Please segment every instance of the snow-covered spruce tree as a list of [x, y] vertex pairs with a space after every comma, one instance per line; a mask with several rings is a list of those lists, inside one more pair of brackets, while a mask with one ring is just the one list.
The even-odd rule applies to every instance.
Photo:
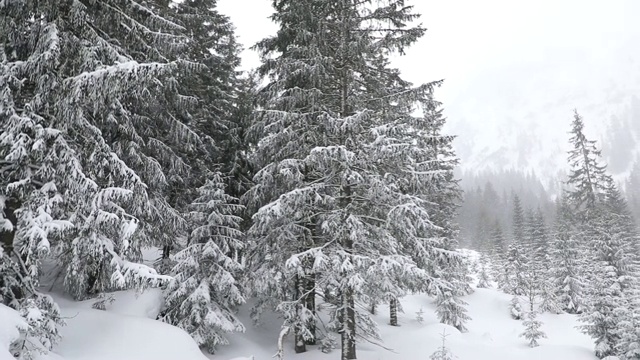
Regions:
[[[431, 224], [425, 223], [421, 229], [414, 226], [420, 222], [417, 218], [406, 224], [400, 219], [406, 216], [402, 213], [394, 223], [400, 226], [399, 237], [404, 248], [402, 252], [410, 255], [419, 267], [427, 271], [425, 287], [420, 289], [436, 297], [437, 312], [441, 322], [454, 326], [461, 331], [465, 330], [464, 323], [469, 319], [464, 308], [466, 304], [459, 297], [473, 292], [468, 259], [456, 252], [458, 228], [454, 221], [460, 197], [460, 190], [452, 172], [458, 161], [452, 148], [453, 137], [442, 134], [442, 128], [444, 124], [441, 109], [432, 106], [439, 104], [431, 103], [424, 106], [424, 114], [422, 118], [414, 119], [408, 124], [409, 133], [403, 143], [418, 144], [417, 150], [414, 146], [399, 146], [389, 147], [385, 150], [391, 152], [384, 163], [403, 165], [394, 172], [405, 175], [404, 179], [399, 177], [397, 183], [405, 186], [401, 191], [418, 197], [422, 201], [427, 200], [422, 205]], [[393, 160], [399, 148], [404, 148], [411, 151], [401, 155], [401, 159], [411, 159], [413, 162]]]
[[[44, 117], [68, 139], [86, 176], [94, 183], [92, 192], [79, 192], [83, 197], [67, 199], [75, 230], [56, 246], [64, 256], [62, 263], [65, 268], [65, 285], [75, 297], [82, 298], [105, 289], [142, 284], [150, 277], [161, 280], [146, 268], [132, 264], [140, 258], [139, 248], [142, 244], [173, 239], [184, 225], [181, 214], [166, 201], [169, 189], [169, 171], [174, 179], [186, 175], [184, 153], [198, 142], [197, 137], [167, 109], [175, 102], [164, 101], [175, 88], [162, 85], [174, 73], [191, 69], [190, 64], [174, 59], [186, 39], [178, 34], [182, 27], [157, 15], [149, 8], [132, 1], [125, 2], [109, 1], [96, 3], [89, 7], [80, 2], [66, 2], [59, 4], [32, 1], [24, 2], [5, 2], [4, 24], [8, 24], [6, 47], [22, 50], [7, 52], [14, 76], [23, 80], [20, 95], [24, 103], [30, 101], [32, 111]], [[24, 45], [18, 42], [27, 39], [16, 34], [30, 34]], [[41, 17], [43, 21], [35, 23], [28, 20]], [[20, 23], [23, 28], [12, 28], [13, 23]]]
[[534, 267], [528, 268], [527, 281], [525, 288], [526, 297], [528, 306], [527, 313], [527, 319], [522, 323], [526, 330], [519, 335], [528, 340], [530, 347], [537, 347], [539, 338], [546, 338], [546, 334], [539, 329], [542, 325], [541, 321], [537, 320], [536, 303], [536, 299], [540, 291], [540, 283], [543, 279], [543, 273]]
[[447, 334], [443, 331], [441, 335], [442, 344], [441, 345], [435, 352], [430, 355], [429, 359], [432, 360], [453, 360], [454, 356], [450, 350], [446, 345], [446, 338]]
[[[237, 166], [242, 166], [241, 150], [244, 139], [244, 130], [248, 112], [247, 105], [252, 105], [249, 98], [252, 92], [252, 78], [240, 79], [236, 69], [240, 62], [239, 53], [241, 49], [235, 38], [233, 25], [228, 17], [219, 13], [217, 9], [217, 0], [185, 0], [171, 7], [172, 14], [183, 27], [191, 39], [180, 57], [204, 65], [186, 74], [176, 73], [176, 78], [181, 94], [190, 95], [181, 97], [180, 101], [185, 104], [189, 112], [181, 113], [183, 120], [201, 136], [209, 157], [200, 160], [204, 163], [202, 169], [192, 169], [190, 176], [198, 186], [192, 187], [189, 183], [181, 184], [185, 190], [194, 189], [200, 186], [209, 178], [206, 170], [211, 169], [212, 162], [222, 166], [221, 171], [226, 175], [233, 173], [236, 176], [224, 176], [229, 185], [227, 191], [238, 197], [244, 193], [246, 180], [242, 171], [238, 171]], [[176, 196], [184, 198], [181, 190]]]
[[500, 257], [505, 255], [506, 249], [506, 240], [504, 235], [502, 226], [499, 220], [496, 219], [493, 225], [490, 235], [491, 248], [491, 252], [495, 256]]
[[517, 296], [525, 294], [526, 280], [526, 274], [529, 268], [529, 264], [526, 258], [523, 250], [523, 246], [513, 242], [508, 248], [506, 258], [504, 265], [505, 269], [505, 274], [507, 278], [504, 282], [505, 286], [503, 289], [506, 293], [512, 294]]
[[535, 271], [537, 275], [536, 290], [540, 300], [538, 311], [542, 313], [547, 312], [557, 314], [563, 311], [560, 301], [557, 294], [558, 290], [555, 285], [551, 264], [551, 258], [549, 246], [549, 236], [547, 227], [541, 209], [538, 207], [532, 216], [530, 228], [530, 233], [531, 239], [529, 249], [530, 271]]
[[[356, 332], [363, 337], [376, 337], [375, 324], [355, 306], [373, 280], [367, 273], [375, 270], [383, 278], [396, 276], [395, 268], [411, 269], [407, 274], [419, 274], [410, 256], [400, 251], [410, 243], [400, 244], [401, 236], [390, 225], [395, 213], [409, 214], [404, 221], [417, 221], [403, 233], [427, 227], [430, 203], [401, 181], [415, 175], [418, 182], [433, 173], [410, 169], [411, 163], [387, 164], [375, 161], [392, 154], [391, 148], [419, 153], [422, 149], [403, 142], [412, 136], [418, 138], [426, 136], [411, 129], [411, 104], [417, 102], [429, 104], [430, 84], [411, 89], [388, 64], [387, 56], [411, 44], [425, 31], [420, 28], [407, 28], [406, 23], [416, 18], [402, 1], [308, 1], [277, 1], [274, 19], [282, 25], [279, 34], [258, 44], [265, 54], [264, 72], [271, 76], [271, 82], [262, 90], [266, 98], [253, 129], [260, 134], [256, 158], [263, 168], [255, 175], [256, 185], [246, 197], [261, 199], [263, 205], [253, 218], [254, 224], [249, 232], [254, 242], [250, 263], [253, 273], [260, 283], [256, 288], [261, 298], [272, 297], [285, 312], [286, 325], [297, 329], [296, 344], [300, 343], [300, 334], [308, 334], [307, 321], [312, 315], [301, 297], [311, 294], [301, 284], [313, 275], [315, 287], [332, 288], [338, 297], [331, 324], [342, 334], [342, 359], [355, 359]], [[276, 273], [283, 275], [277, 282], [265, 281]], [[389, 281], [399, 289], [407, 285], [402, 282]], [[385, 167], [395, 168], [393, 172], [385, 175]], [[405, 171], [396, 174], [398, 166], [403, 166]], [[394, 120], [398, 122], [397, 133], [392, 125]], [[392, 18], [392, 30], [387, 23]]]
[[601, 201], [604, 194], [606, 185], [609, 180], [609, 176], [606, 172], [606, 167], [600, 163], [601, 152], [596, 146], [595, 141], [588, 140], [584, 133], [584, 123], [582, 117], [575, 110], [572, 125], [570, 143], [573, 147], [569, 152], [568, 160], [571, 170], [567, 183], [570, 188], [567, 192], [568, 199], [574, 211], [579, 211], [578, 221], [585, 221], [589, 220], [589, 216], [588, 212], [594, 208], [597, 202]]
[[626, 334], [628, 321], [633, 318], [638, 284], [637, 257], [633, 252], [634, 233], [629, 231], [631, 218], [625, 202], [613, 184], [609, 183], [606, 190], [604, 203], [597, 208], [595, 218], [589, 224], [590, 233], [593, 240], [592, 249], [596, 266], [590, 277], [591, 285], [588, 311], [579, 319], [587, 324], [582, 326], [583, 331], [596, 339], [596, 355], [600, 357], [612, 355], [623, 357], [630, 350], [621, 345]]
[[539, 346], [538, 340], [542, 338], [547, 338], [546, 334], [539, 328], [542, 326], [542, 322], [537, 319], [537, 315], [535, 310], [528, 312], [527, 319], [523, 321], [523, 325], [525, 328], [524, 332], [519, 335], [529, 341], [529, 347], [535, 347]]
[[310, 2], [293, 2], [281, 1], [271, 19], [281, 24], [281, 29], [275, 37], [265, 39], [256, 46], [262, 53], [265, 64], [259, 68], [259, 75], [269, 77], [269, 83], [257, 91], [258, 110], [253, 116], [246, 140], [254, 144], [255, 149], [250, 155], [250, 160], [257, 171], [253, 179], [255, 184], [242, 198], [252, 216], [252, 226], [248, 230], [249, 245], [247, 252], [249, 283], [248, 287], [257, 301], [252, 310], [253, 321], [258, 321], [262, 312], [268, 309], [277, 309], [282, 312], [285, 320], [282, 328], [291, 328], [294, 332], [296, 352], [306, 351], [305, 344], [316, 341], [315, 320], [316, 272], [325, 264], [313, 262], [307, 257], [287, 268], [287, 261], [295, 255], [310, 251], [325, 242], [320, 234], [318, 213], [323, 209], [324, 190], [320, 182], [322, 174], [307, 164], [307, 158], [314, 147], [324, 145], [326, 130], [323, 117], [329, 105], [320, 101], [323, 97], [324, 81], [332, 75], [320, 70], [324, 59], [314, 57], [324, 51], [319, 40], [299, 44], [303, 34], [320, 26], [321, 19], [313, 16]]
[[594, 339], [596, 343], [595, 352], [598, 357], [615, 356], [620, 354], [619, 345], [623, 339], [617, 324], [624, 323], [623, 314], [630, 313], [628, 300], [633, 292], [635, 273], [632, 246], [635, 236], [629, 223], [623, 219], [629, 219], [627, 207], [606, 171], [606, 166], [600, 164], [599, 158], [600, 152], [593, 141], [588, 141], [583, 134], [583, 125], [581, 117], [576, 113], [574, 117], [571, 141], [574, 147], [569, 156], [569, 161], [572, 168], [568, 183], [574, 187], [569, 193], [569, 201], [573, 211], [578, 215], [578, 227], [582, 238], [586, 243], [585, 250], [590, 266], [590, 271], [586, 274], [588, 280], [586, 310], [580, 315], [580, 320], [585, 323], [580, 328]]
[[512, 196], [512, 200], [513, 206], [512, 211], [512, 228], [513, 242], [517, 244], [523, 244], [525, 240], [526, 234], [526, 221], [525, 214], [520, 198], [517, 194], [513, 193]]
[[477, 273], [478, 279], [477, 288], [487, 288], [491, 287], [490, 282], [491, 284], [490, 268], [489, 259], [486, 254], [481, 254], [480, 256], [478, 270], [478, 275]]
[[235, 331], [244, 331], [244, 327], [234, 314], [234, 308], [243, 303], [244, 299], [236, 279], [243, 266], [238, 263], [237, 254], [243, 248], [242, 234], [239, 230], [241, 219], [236, 215], [240, 210], [237, 200], [225, 193], [225, 187], [222, 175], [217, 173], [199, 189], [200, 196], [192, 203], [190, 216], [194, 229], [190, 237], [190, 245], [175, 255], [176, 264], [171, 272], [174, 277], [166, 289], [165, 309], [161, 320], [184, 329], [202, 346], [212, 353], [219, 344], [227, 344], [224, 333]]
[[510, 301], [509, 310], [511, 317], [516, 320], [520, 320], [524, 318], [524, 313], [520, 301], [519, 296], [515, 295], [514, 295]]
[[[84, 191], [93, 190], [95, 184], [87, 180], [81, 172], [76, 154], [69, 146], [59, 131], [48, 126], [49, 122], [34, 112], [34, 101], [30, 103], [29, 90], [20, 87], [28, 81], [20, 82], [25, 70], [21, 66], [29, 67], [35, 64], [9, 61], [5, 45], [0, 45], [0, 245], [1, 250], [0, 263], [0, 301], [16, 310], [24, 316], [31, 314], [35, 316], [26, 320], [29, 327], [23, 334], [21, 342], [15, 344], [14, 353], [23, 358], [31, 358], [37, 352], [47, 352], [59, 340], [58, 327], [63, 324], [55, 303], [49, 296], [42, 294], [37, 290], [41, 271], [40, 264], [59, 240], [72, 226], [65, 211], [65, 200], [61, 195], [82, 196]], [[38, 86], [45, 89], [53, 86], [49, 78], [39, 78]], [[0, 19], [0, 27], [7, 18], [3, 15]], [[4, 27], [1, 37], [8, 34]]]
[[551, 277], [554, 283], [553, 287], [556, 291], [559, 304], [562, 310], [572, 314], [580, 313], [583, 309], [584, 297], [584, 284], [580, 269], [581, 269], [580, 258], [581, 254], [579, 245], [577, 239], [578, 236], [570, 207], [564, 192], [558, 203], [552, 241], [550, 269]]

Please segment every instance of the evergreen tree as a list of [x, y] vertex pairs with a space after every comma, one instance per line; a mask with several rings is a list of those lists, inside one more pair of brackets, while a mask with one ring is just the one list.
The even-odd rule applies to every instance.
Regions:
[[524, 210], [522, 206], [520, 198], [517, 194], [513, 193], [512, 196], [513, 207], [512, 210], [512, 227], [513, 241], [517, 244], [521, 244], [525, 241], [526, 231], [526, 222]]
[[516, 295], [524, 295], [527, 281], [526, 278], [526, 274], [528, 271], [528, 263], [521, 245], [515, 244], [511, 244], [508, 249], [505, 265], [505, 272], [507, 277], [504, 291], [510, 294]]
[[443, 331], [442, 336], [441, 334], [442, 344], [430, 357], [430, 360], [453, 360], [454, 356], [451, 352], [446, 345], [446, 338], [447, 334]]
[[584, 332], [594, 338], [596, 343], [596, 355], [601, 358], [620, 355], [623, 335], [618, 324], [629, 324], [625, 320], [627, 314], [631, 313], [629, 300], [634, 290], [636, 277], [634, 247], [636, 241], [630, 214], [627, 206], [606, 170], [606, 166], [599, 163], [600, 151], [595, 147], [595, 142], [587, 140], [583, 133], [583, 121], [576, 111], [574, 117], [571, 141], [573, 149], [569, 154], [569, 162], [572, 169], [567, 183], [574, 188], [567, 194], [573, 211], [578, 214], [578, 228], [586, 244], [584, 252], [590, 262], [590, 266], [586, 274], [588, 281], [586, 309], [579, 318], [585, 324], [580, 327]]
[[501, 224], [499, 220], [495, 220], [494, 224], [490, 235], [492, 251], [496, 254], [501, 255], [505, 253], [506, 249], [506, 241], [503, 232]]
[[[282, 26], [277, 35], [258, 44], [265, 62], [261, 69], [271, 80], [261, 91], [263, 99], [252, 130], [258, 140], [254, 159], [260, 168], [254, 178], [256, 185], [244, 198], [256, 200], [250, 206], [257, 209], [250, 232], [253, 244], [249, 260], [259, 301], [256, 315], [267, 305], [274, 305], [284, 313], [285, 325], [294, 328], [296, 351], [305, 351], [298, 345], [315, 338], [309, 321], [315, 316], [306, 299], [318, 288], [333, 288], [337, 296], [330, 325], [342, 334], [342, 359], [355, 359], [356, 336], [378, 338], [373, 321], [356, 307], [356, 299], [367, 297], [367, 288], [385, 279], [390, 287], [387, 292], [395, 297], [410, 283], [436, 283], [429, 280], [430, 269], [420, 269], [406, 249], [423, 247], [416, 256], [430, 255], [436, 264], [446, 263], [437, 257], [455, 256], [444, 235], [434, 236], [434, 222], [441, 222], [431, 200], [436, 196], [425, 185], [434, 179], [450, 177], [451, 170], [433, 169], [433, 146], [420, 146], [434, 141], [433, 133], [425, 131], [436, 107], [432, 97], [433, 84], [413, 87], [401, 78], [397, 70], [389, 67], [388, 55], [414, 43], [425, 32], [421, 27], [409, 28], [407, 24], [418, 17], [402, 1], [358, 2], [347, 0], [323, 1], [312, 0], [298, 1], [283, 0], [275, 3], [276, 14], [271, 18]], [[411, 116], [417, 104], [428, 112], [421, 118]], [[408, 269], [405, 280], [397, 277], [399, 268]], [[454, 286], [444, 284], [439, 288], [455, 290]]]
[[523, 315], [523, 310], [518, 296], [514, 295], [511, 300], [510, 303], [509, 308], [511, 317], [515, 320], [519, 320], [523, 319], [524, 313]]
[[536, 299], [540, 292], [541, 286], [540, 284], [543, 279], [543, 273], [539, 271], [536, 267], [529, 267], [527, 275], [525, 289], [525, 293], [528, 305], [527, 318], [523, 323], [525, 331], [519, 335], [526, 338], [529, 342], [529, 347], [537, 347], [539, 338], [546, 338], [546, 335], [540, 329], [542, 323], [537, 319], [536, 304]]
[[176, 265], [172, 270], [174, 278], [166, 289], [166, 303], [161, 320], [184, 329], [202, 346], [212, 353], [219, 344], [228, 344], [223, 333], [235, 331], [244, 331], [244, 327], [234, 315], [234, 308], [245, 302], [236, 279], [242, 267], [238, 262], [238, 251], [242, 249], [243, 244], [241, 240], [242, 234], [239, 230], [241, 219], [235, 215], [239, 212], [237, 200], [225, 193], [225, 187], [223, 177], [218, 172], [199, 189], [200, 196], [192, 204], [191, 218], [194, 224], [194, 229], [191, 235], [191, 244], [175, 256]]
[[621, 356], [629, 350], [621, 349], [626, 330], [626, 323], [633, 317], [633, 313], [638, 274], [636, 267], [636, 257], [631, 249], [635, 240], [632, 233], [628, 231], [630, 226], [627, 222], [630, 218], [626, 206], [615, 186], [609, 183], [606, 193], [605, 203], [597, 208], [594, 216], [596, 220], [589, 223], [589, 229], [593, 239], [592, 250], [596, 265], [590, 275], [591, 285], [588, 311], [581, 316], [580, 320], [586, 324], [582, 326], [583, 331], [595, 339], [596, 343], [596, 355], [601, 358], [612, 355]]
[[527, 320], [523, 322], [525, 329], [525, 331], [519, 335], [523, 337], [529, 341], [529, 347], [535, 347], [539, 346], [538, 341], [541, 338], [546, 338], [546, 334], [540, 330], [542, 324], [536, 317], [536, 311], [530, 311], [527, 316]]
[[581, 255], [571, 211], [569, 207], [567, 197], [563, 194], [558, 204], [551, 254], [551, 265], [550, 270], [561, 308], [568, 313], [573, 314], [579, 313], [583, 310], [584, 296], [583, 292], [584, 286], [580, 271], [581, 267], [580, 260]]
[[489, 268], [489, 261], [487, 255], [481, 253], [479, 261], [478, 278], [477, 288], [487, 288], [491, 287], [490, 282], [491, 282], [491, 278], [489, 274], [490, 273]]
[[[186, 233], [188, 224], [182, 207], [189, 203], [190, 196], [179, 197], [181, 189], [191, 188], [192, 179], [204, 180], [198, 173], [210, 155], [206, 134], [195, 125], [205, 115], [198, 113], [198, 99], [204, 92], [190, 92], [186, 83], [194, 73], [205, 69], [202, 65], [189, 60], [190, 35], [166, 2], [107, 1], [95, 2], [88, 6], [81, 2], [12, 1], [3, 1], [0, 17], [0, 159], [0, 194], [3, 204], [2, 242], [20, 273], [1, 274], [4, 283], [16, 282], [9, 277], [21, 276], [32, 283], [18, 282], [21, 289], [13, 287], [10, 302], [19, 308], [43, 305], [42, 297], [30, 290], [36, 288], [40, 263], [44, 256], [60, 253], [64, 282], [69, 293], [79, 300], [112, 289], [153, 287], [170, 279], [141, 264], [141, 247], [147, 245], [168, 245]], [[41, 321], [33, 326], [45, 326], [47, 332], [56, 333], [51, 322]], [[43, 314], [56, 314], [41, 308]]]
[[582, 118], [576, 110], [573, 118], [570, 142], [573, 148], [569, 153], [568, 160], [571, 170], [567, 183], [570, 187], [568, 194], [569, 200], [576, 211], [580, 211], [583, 217], [588, 215], [582, 213], [594, 208], [597, 202], [601, 200], [609, 177], [606, 173], [606, 167], [600, 164], [599, 159], [601, 155], [601, 151], [596, 147], [595, 141], [588, 140], [584, 133], [584, 123]]

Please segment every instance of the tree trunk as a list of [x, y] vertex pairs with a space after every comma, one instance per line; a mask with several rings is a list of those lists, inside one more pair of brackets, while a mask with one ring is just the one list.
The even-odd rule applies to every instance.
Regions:
[[392, 298], [389, 303], [390, 311], [390, 325], [393, 326], [398, 326], [397, 311], [397, 300], [396, 298]]
[[349, 288], [344, 292], [343, 299], [342, 331], [341, 335], [342, 349], [341, 360], [349, 360], [356, 359], [356, 329], [355, 306], [353, 290]]
[[312, 313], [314, 317], [310, 319], [308, 325], [308, 329], [312, 336], [312, 338], [306, 341], [307, 345], [316, 345], [316, 322], [315, 318], [316, 314], [316, 306], [315, 299], [316, 295], [315, 288], [315, 275], [313, 274], [308, 277], [306, 284], [306, 290], [307, 294], [305, 300], [305, 304], [308, 311]]
[[5, 200], [4, 218], [10, 221], [13, 227], [13, 231], [0, 231], [0, 245], [3, 249], [5, 253], [9, 255], [13, 252], [14, 238], [16, 232], [17, 224], [17, 217], [15, 211], [21, 206], [21, 202], [13, 198], [9, 198]]
[[375, 301], [371, 301], [369, 310], [372, 315], [375, 315], [376, 313], [376, 307], [377, 305]]
[[[305, 306], [306, 301], [303, 297], [305, 292], [304, 279], [296, 275], [296, 292], [295, 301], [297, 301], [296, 310], [296, 316], [299, 321]], [[302, 325], [298, 324], [294, 326], [294, 348], [296, 353], [301, 353], [306, 352], [306, 344], [304, 338], [302, 334]]]

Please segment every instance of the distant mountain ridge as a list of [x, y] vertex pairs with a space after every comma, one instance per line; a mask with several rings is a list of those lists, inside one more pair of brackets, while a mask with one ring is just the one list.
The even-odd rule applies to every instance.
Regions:
[[[514, 170], [536, 173], [547, 186], [568, 170], [566, 155], [573, 109], [577, 109], [584, 119], [587, 135], [598, 142], [611, 173], [620, 181], [626, 178], [640, 151], [640, 75], [628, 76], [625, 82], [599, 81], [607, 86], [592, 86], [588, 89], [579, 87], [575, 84], [565, 84], [542, 91], [538, 85], [539, 78], [532, 79], [528, 82], [506, 82], [507, 73], [498, 77], [497, 83], [503, 85], [496, 90], [472, 97], [468, 100], [467, 95], [460, 96], [445, 108], [449, 119], [447, 132], [458, 135], [455, 145], [461, 160], [461, 170], [467, 172]], [[488, 73], [485, 79], [479, 79], [474, 83], [489, 81], [491, 77]], [[476, 91], [471, 87], [468, 92]]]

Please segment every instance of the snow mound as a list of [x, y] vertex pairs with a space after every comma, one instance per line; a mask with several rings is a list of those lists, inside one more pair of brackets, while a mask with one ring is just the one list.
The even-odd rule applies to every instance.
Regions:
[[61, 309], [62, 316], [66, 318], [67, 326], [61, 328], [62, 342], [53, 350], [65, 360], [198, 360], [207, 360], [195, 342], [184, 330], [155, 320], [161, 304], [161, 292], [157, 289], [152, 289], [141, 294], [137, 294], [133, 291], [127, 291], [111, 294], [116, 301], [106, 306], [106, 311], [92, 309], [91, 306], [95, 301], [74, 302], [68, 299], [57, 299]]
[[16, 360], [9, 351], [9, 345], [19, 337], [19, 329], [28, 327], [23, 318], [14, 310], [0, 303], [0, 360]]

